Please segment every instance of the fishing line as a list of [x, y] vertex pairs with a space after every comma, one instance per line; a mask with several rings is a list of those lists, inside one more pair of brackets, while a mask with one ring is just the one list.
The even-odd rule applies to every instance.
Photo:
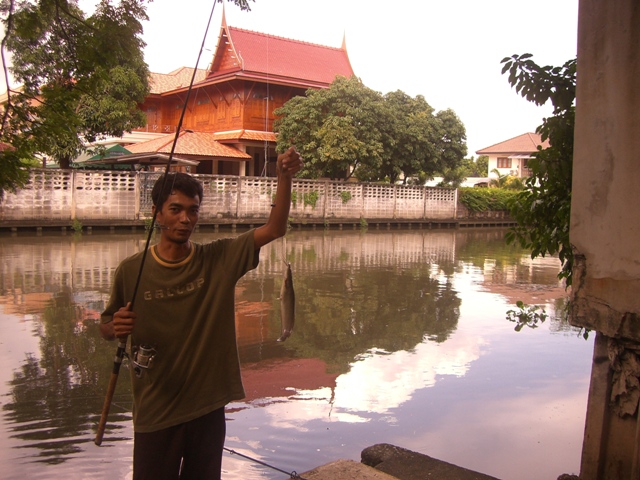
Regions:
[[233, 455], [237, 455], [249, 460], [267, 467], [282, 473], [289, 475], [289, 479], [300, 480], [307, 480], [300, 476], [294, 471], [289, 472], [271, 465], [267, 463], [244, 454], [238, 452], [223, 446], [223, 449]]

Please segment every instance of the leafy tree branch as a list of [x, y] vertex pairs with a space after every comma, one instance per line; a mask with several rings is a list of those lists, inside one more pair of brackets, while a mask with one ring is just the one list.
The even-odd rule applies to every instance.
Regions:
[[526, 181], [526, 188], [516, 198], [511, 209], [511, 214], [518, 223], [507, 235], [507, 242], [517, 242], [524, 247], [530, 249], [533, 257], [557, 254], [561, 263], [559, 278], [565, 278], [567, 285], [571, 285], [573, 258], [569, 235], [572, 178], [573, 140], [575, 113], [576, 59], [570, 60], [560, 67], [539, 66], [531, 60], [531, 53], [503, 58], [503, 74], [509, 72], [509, 83], [526, 99], [538, 105], [551, 101], [553, 106], [553, 114], [536, 129], [543, 141], [548, 140], [551, 147], [538, 150], [527, 164], [533, 173]]

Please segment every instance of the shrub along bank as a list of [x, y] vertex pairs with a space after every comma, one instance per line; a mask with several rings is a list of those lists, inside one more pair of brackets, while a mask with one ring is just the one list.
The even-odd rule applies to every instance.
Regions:
[[476, 213], [494, 211], [498, 211], [509, 212], [513, 201], [520, 191], [511, 189], [493, 188], [476, 188], [470, 187], [468, 188], [459, 188], [458, 193], [458, 202], [465, 206], [470, 213]]

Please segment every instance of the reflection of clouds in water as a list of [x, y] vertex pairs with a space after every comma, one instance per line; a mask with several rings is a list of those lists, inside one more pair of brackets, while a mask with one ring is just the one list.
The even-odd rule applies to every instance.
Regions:
[[[352, 364], [349, 372], [337, 378], [335, 392], [328, 388], [296, 392], [293, 403], [278, 403], [269, 405], [267, 411], [270, 418], [270, 424], [279, 428], [292, 428], [302, 432], [307, 430], [305, 423], [312, 420], [320, 420], [324, 422], [362, 423], [370, 420], [365, 413], [389, 414], [391, 410], [410, 400], [416, 390], [434, 386], [438, 377], [443, 375], [464, 376], [469, 368], [470, 363], [479, 358], [482, 346], [486, 343], [482, 337], [461, 335], [453, 335], [444, 345], [427, 342], [420, 344], [412, 351], [401, 351], [390, 353], [374, 349], [361, 356]], [[395, 423], [395, 418], [391, 415], [386, 419], [386, 423]]]
[[[254, 478], [249, 476], [247, 472], [257, 465], [254, 463], [249, 463], [249, 460], [240, 456], [242, 454], [258, 461], [266, 462], [270, 459], [264, 457], [260, 452], [265, 448], [257, 441], [248, 441], [235, 436], [227, 435], [225, 447], [237, 453], [225, 451], [223, 455], [222, 474], [222, 478]], [[259, 471], [255, 470], [255, 478], [263, 478]]]
[[302, 390], [297, 392], [295, 396], [290, 397], [290, 402], [284, 402], [270, 403], [265, 410], [268, 417], [270, 426], [285, 429], [293, 429], [300, 432], [307, 432], [310, 428], [307, 422], [320, 421], [324, 423], [340, 422], [349, 423], [361, 423], [366, 422], [370, 420], [348, 412], [339, 411], [332, 402], [332, 393], [330, 388], [322, 388], [317, 390]]
[[471, 362], [479, 358], [481, 347], [485, 341], [481, 338], [463, 335], [454, 335], [443, 344], [427, 342], [417, 345], [413, 351], [399, 351], [388, 354], [373, 350], [352, 364], [350, 371], [337, 379], [334, 407], [354, 411], [385, 413], [409, 400], [416, 390], [435, 385], [438, 375], [465, 376]]

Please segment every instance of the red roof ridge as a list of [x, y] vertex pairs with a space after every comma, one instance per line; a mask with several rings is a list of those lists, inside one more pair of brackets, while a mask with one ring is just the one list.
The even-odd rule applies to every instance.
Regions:
[[330, 49], [337, 50], [344, 50], [344, 47], [334, 47], [326, 45], [294, 39], [256, 31], [229, 26], [226, 27], [230, 30], [234, 30], [245, 33], [249, 33], [255, 35], [275, 39], [282, 40], [294, 43], [312, 46]]

